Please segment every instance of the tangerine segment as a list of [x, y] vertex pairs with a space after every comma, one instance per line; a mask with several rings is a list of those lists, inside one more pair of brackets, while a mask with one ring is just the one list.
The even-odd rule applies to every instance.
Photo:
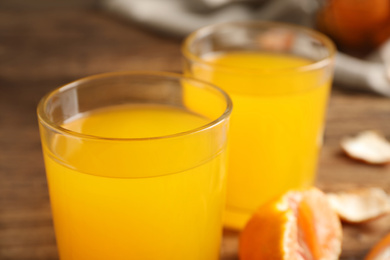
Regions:
[[386, 236], [374, 246], [366, 257], [365, 260], [386, 260], [390, 259], [390, 234], [389, 234]]
[[338, 259], [341, 249], [341, 245], [342, 231], [340, 221], [337, 215], [330, 206], [325, 194], [316, 188], [312, 188], [304, 190], [289, 191], [278, 198], [265, 204], [256, 211], [243, 230], [240, 237], [239, 253], [241, 260], [259, 260], [263, 259], [282, 260], [334, 260]]

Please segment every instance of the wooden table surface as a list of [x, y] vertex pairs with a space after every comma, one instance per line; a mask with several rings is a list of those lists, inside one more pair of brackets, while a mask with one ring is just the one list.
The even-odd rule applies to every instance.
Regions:
[[[0, 260], [30, 260], [58, 259], [56, 249], [46, 181], [42, 157], [35, 109], [40, 98], [50, 90], [70, 81], [86, 76], [109, 71], [143, 69], [154, 70], [181, 71], [180, 43], [182, 39], [175, 39], [155, 33], [112, 16], [96, 8], [93, 1], [53, 1], [58, 4], [45, 0], [39, 0], [37, 5], [32, 4], [22, 5], [20, 0], [3, 0], [0, 4]], [[324, 144], [320, 160], [317, 185], [325, 191], [340, 191], [360, 187], [380, 187], [390, 194], [390, 167], [371, 166], [356, 162], [344, 156], [339, 147], [341, 137], [354, 134], [362, 130], [377, 129], [390, 138], [390, 99], [366, 93], [347, 92], [334, 86], [330, 100]], [[365, 225], [356, 226], [344, 225], [343, 260], [361, 260], [374, 243], [390, 231], [390, 217], [387, 216]], [[225, 230], [223, 246], [223, 259], [237, 259], [237, 233]]]

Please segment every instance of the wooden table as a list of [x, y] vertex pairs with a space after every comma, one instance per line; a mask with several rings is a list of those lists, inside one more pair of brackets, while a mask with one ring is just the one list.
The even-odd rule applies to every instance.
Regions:
[[[180, 45], [181, 39], [175, 39], [140, 28], [126, 21], [120, 20], [95, 8], [94, 1], [61, 1], [53, 2], [42, 0], [36, 1], [37, 5], [29, 4], [23, 6], [16, 4], [23, 1], [3, 0], [0, 4], [0, 260], [30, 260], [58, 259], [53, 229], [35, 110], [39, 100], [46, 92], [60, 85], [88, 75], [109, 71], [143, 69], [177, 71], [181, 71]], [[390, 193], [390, 168], [371, 166], [353, 161], [342, 154], [339, 147], [340, 137], [368, 129], [376, 129], [390, 137], [390, 99], [364, 93], [347, 92], [335, 87], [330, 100], [324, 146], [320, 160], [318, 182], [318, 186], [326, 191], [337, 191], [360, 187], [381, 187]], [[390, 231], [390, 217], [385, 217], [371, 223], [358, 226], [344, 225], [343, 260], [362, 259], [371, 246]], [[237, 259], [237, 233], [227, 230], [224, 235], [223, 252], [223, 259]]]

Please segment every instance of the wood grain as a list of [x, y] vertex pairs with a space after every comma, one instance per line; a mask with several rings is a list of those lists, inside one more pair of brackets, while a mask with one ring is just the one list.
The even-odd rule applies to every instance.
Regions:
[[[95, 8], [88, 8], [89, 4], [95, 6], [95, 1], [89, 1], [79, 4], [63, 6], [49, 5], [48, 8], [42, 0], [40, 8], [14, 6], [11, 1], [5, 1], [0, 7], [0, 181], [0, 260], [30, 260], [58, 259], [53, 230], [35, 111], [39, 99], [48, 91], [63, 84], [85, 76], [103, 72], [122, 70], [158, 70], [181, 71], [180, 39], [167, 38], [111, 16]], [[335, 87], [330, 100], [324, 144], [320, 159], [317, 185], [325, 191], [336, 191], [352, 189], [358, 187], [381, 187], [390, 193], [390, 166], [372, 166], [353, 161], [342, 154], [338, 144], [344, 135], [352, 135], [362, 130], [377, 129], [390, 138], [390, 100], [382, 97], [365, 93], [348, 92]], [[390, 232], [390, 217], [385, 217], [368, 224], [358, 226], [344, 225], [343, 260], [361, 260], [368, 250], [386, 233]], [[237, 259], [238, 232], [225, 230], [222, 250], [224, 259]]]

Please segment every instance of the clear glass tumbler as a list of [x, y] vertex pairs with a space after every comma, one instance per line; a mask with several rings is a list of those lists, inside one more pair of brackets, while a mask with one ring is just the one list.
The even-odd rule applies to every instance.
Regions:
[[325, 36], [313, 30], [286, 24], [256, 21], [219, 24], [199, 29], [188, 36], [181, 49], [185, 59], [184, 70], [187, 75], [210, 82], [224, 89], [232, 97], [234, 108], [231, 119], [231, 124], [228, 172], [226, 226], [241, 229], [256, 208], [273, 197], [289, 189], [306, 187], [312, 185], [315, 177], [318, 154], [322, 143], [325, 111], [332, 79], [335, 50], [334, 44]]
[[56, 89], [44, 97], [38, 106], [38, 113], [42, 144], [57, 242], [61, 260], [99, 259], [122, 260], [129, 259], [160, 260], [214, 260], [218, 259], [222, 227], [222, 214], [225, 201], [225, 170], [226, 146], [229, 118], [232, 107], [230, 99], [225, 92], [207, 83], [173, 74], [156, 72], [119, 72], [98, 75], [81, 79]]

